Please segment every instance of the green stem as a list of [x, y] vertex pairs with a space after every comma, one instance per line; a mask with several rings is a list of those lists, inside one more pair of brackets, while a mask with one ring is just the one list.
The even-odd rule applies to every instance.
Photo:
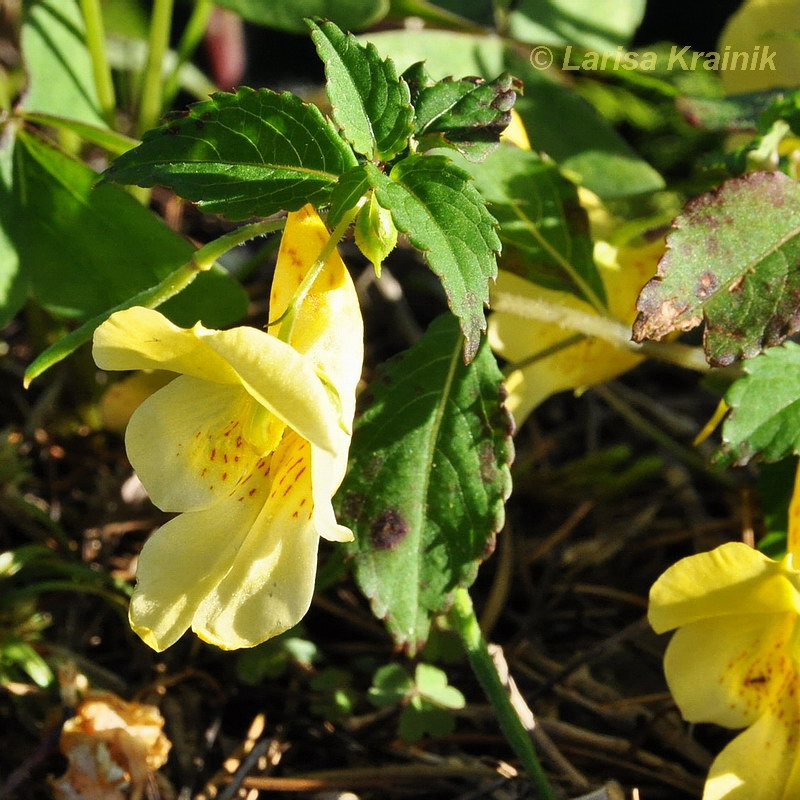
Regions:
[[148, 42], [148, 54], [145, 67], [138, 119], [139, 134], [156, 126], [163, 107], [163, 91], [162, 87], [163, 65], [169, 42], [174, 0], [154, 0], [153, 4]]
[[197, 250], [189, 261], [179, 267], [154, 287], [150, 287], [116, 306], [94, 317], [41, 353], [29, 366], [24, 375], [23, 385], [27, 389], [33, 380], [54, 365], [64, 359], [92, 337], [94, 330], [114, 313], [137, 305], [152, 308], [159, 306], [184, 289], [202, 272], [211, 268], [216, 260], [233, 247], [258, 236], [281, 229], [286, 222], [282, 219], [258, 222], [241, 227], [209, 243]]
[[710, 369], [701, 349], [676, 342], [647, 342], [639, 344], [631, 341], [631, 332], [629, 327], [618, 321], [607, 317], [539, 299], [525, 297], [509, 292], [495, 289], [492, 293], [492, 307], [494, 311], [508, 313], [522, 318], [551, 323], [568, 330], [577, 331], [585, 335], [602, 339], [621, 349], [646, 357], [659, 359], [682, 367], [700, 372], [706, 372]]
[[310, 290], [330, 257], [345, 234], [351, 223], [360, 210], [361, 206], [357, 205], [345, 213], [330, 235], [329, 239], [299, 285], [289, 305], [282, 315], [275, 320], [269, 322], [268, 327], [280, 324], [277, 336], [283, 342], [290, 343], [298, 312]]
[[102, 12], [99, 0], [81, 0], [81, 8], [85, 25], [86, 44], [91, 57], [94, 80], [101, 111], [107, 123], [113, 128], [115, 120], [116, 101], [111, 71], [108, 60], [106, 46], [106, 40]]
[[196, 0], [193, 10], [181, 36], [176, 52], [176, 62], [175, 67], [165, 84], [163, 92], [163, 100], [165, 107], [170, 105], [178, 92], [181, 68], [187, 63], [196, 49], [205, 33], [210, 18], [215, 5], [209, 0]]
[[470, 664], [494, 709], [505, 737], [524, 766], [541, 800], [555, 800], [554, 792], [542, 768], [528, 732], [523, 725], [501, 680], [483, 637], [468, 591], [464, 588], [458, 588], [455, 593], [454, 604], [449, 614], [450, 620], [462, 639]]

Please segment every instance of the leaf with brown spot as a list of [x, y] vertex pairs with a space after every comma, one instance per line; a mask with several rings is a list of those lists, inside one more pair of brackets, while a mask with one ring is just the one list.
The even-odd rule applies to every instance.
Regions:
[[667, 239], [668, 250], [659, 265], [658, 274], [642, 289], [637, 306], [639, 314], [633, 328], [633, 340], [658, 339], [672, 332], [690, 330], [705, 320], [704, 346], [708, 362], [715, 366], [725, 366], [738, 359], [753, 357], [800, 330], [800, 183], [781, 173], [757, 172], [725, 182], [718, 190], [694, 198], [674, 221], [674, 229]]
[[387, 367], [388, 382], [378, 377], [373, 385], [374, 399], [356, 426], [347, 478], [337, 496], [338, 519], [353, 529], [356, 578], [378, 617], [384, 618], [395, 641], [413, 653], [426, 642], [432, 616], [448, 608], [453, 589], [472, 584], [480, 562], [491, 553], [494, 536], [503, 524], [505, 499], [510, 491], [510, 463], [513, 451], [509, 416], [504, 407], [500, 372], [485, 341], [469, 366], [461, 359], [462, 339], [456, 318], [447, 314], [435, 321], [417, 345]]

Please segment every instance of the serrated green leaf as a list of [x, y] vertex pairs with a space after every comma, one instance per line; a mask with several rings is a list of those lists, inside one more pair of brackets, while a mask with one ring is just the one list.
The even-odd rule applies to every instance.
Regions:
[[369, 34], [381, 55], [392, 57], [400, 71], [424, 59], [427, 73], [437, 80], [452, 75], [477, 75], [489, 80], [505, 70], [525, 82], [525, 95], [518, 99], [515, 108], [522, 117], [534, 149], [548, 154], [564, 169], [576, 175], [578, 182], [604, 198], [626, 197], [662, 189], [665, 184], [660, 174], [643, 159], [590, 104], [561, 82], [554, 81], [546, 72], [533, 69], [528, 59], [528, 53], [520, 54], [497, 36], [463, 34], [441, 31], [424, 30]]
[[375, 398], [356, 426], [347, 478], [338, 495], [339, 517], [355, 531], [356, 578], [377, 616], [384, 619], [395, 641], [414, 653], [426, 641], [432, 616], [448, 606], [450, 591], [473, 582], [480, 561], [491, 551], [495, 532], [503, 525], [504, 501], [510, 490], [511, 422], [501, 400], [501, 375], [485, 341], [471, 365], [465, 365], [460, 355], [461, 338], [455, 318], [447, 314], [434, 322], [422, 339], [386, 370], [374, 387]]
[[477, 351], [482, 332], [487, 328], [483, 309], [489, 298], [489, 281], [497, 275], [496, 255], [501, 245], [495, 229], [496, 223], [467, 173], [455, 165], [446, 156], [425, 156], [411, 156], [397, 163], [388, 177], [372, 165], [366, 165], [367, 172], [381, 206], [390, 211], [395, 225], [425, 257], [430, 268], [442, 281], [450, 308], [459, 319], [464, 336], [464, 357], [469, 361]]
[[744, 465], [757, 455], [767, 462], [777, 461], [787, 456], [800, 454], [800, 345], [788, 340], [782, 346], [771, 348], [744, 365], [745, 375], [737, 380], [727, 392], [725, 399], [731, 410], [723, 425], [722, 432], [723, 446], [715, 456], [717, 463]]
[[453, 147], [470, 160], [481, 161], [498, 146], [500, 135], [510, 122], [512, 109], [521, 86], [509, 73], [504, 73], [490, 82], [477, 78], [467, 78], [459, 80], [445, 80], [419, 89], [414, 103], [415, 113], [415, 137], [420, 143], [421, 151], [443, 145]]
[[83, 17], [76, 0], [34, 0], [28, 4], [21, 32], [21, 47], [28, 80], [28, 87], [22, 99], [22, 106], [27, 111], [40, 112], [73, 119], [95, 126], [108, 127], [100, 110], [95, 88], [90, 56], [85, 42]]
[[340, 221], [344, 213], [354, 208], [358, 203], [372, 188], [368, 170], [365, 165], [358, 165], [342, 175], [332, 191], [329, 199], [330, 205], [328, 220], [329, 225], [334, 226]]
[[242, 87], [235, 94], [217, 93], [210, 100], [192, 105], [188, 112], [145, 134], [142, 144], [118, 158], [104, 174], [103, 179], [146, 186], [160, 184], [171, 187], [181, 196], [196, 202], [201, 209], [235, 219], [270, 215], [283, 209], [296, 210], [308, 202], [324, 203], [340, 175], [357, 163], [354, 154], [316, 107], [303, 103], [296, 95]]
[[[0, 152], [4, 167], [0, 188], [0, 245], [9, 257], [0, 261], [0, 324], [7, 322], [30, 296], [51, 313], [68, 319], [85, 320], [154, 284], [190, 259], [195, 249], [121, 189], [111, 185], [94, 188], [96, 174], [85, 165], [54, 148], [36, 136], [21, 131], [15, 140], [8, 136]], [[241, 287], [219, 270], [199, 276], [189, 293], [178, 296], [163, 308], [178, 323], [202, 319], [210, 326], [226, 325], [243, 315], [246, 299]]]
[[602, 279], [594, 261], [588, 218], [580, 203], [575, 185], [564, 177], [556, 164], [542, 159], [535, 153], [504, 144], [483, 163], [462, 165], [472, 176], [481, 194], [489, 204], [500, 225], [499, 233], [503, 246], [503, 268], [548, 288], [568, 291], [590, 302], [589, 294], [605, 302], [605, 291]]
[[387, 161], [406, 148], [412, 129], [413, 112], [408, 87], [398, 76], [392, 60], [381, 58], [372, 44], [363, 45], [350, 34], [345, 34], [332, 22], [310, 23], [312, 37], [320, 57], [324, 63], [327, 77], [327, 92], [333, 107], [333, 116], [346, 138], [358, 152], [370, 158]]
[[642, 20], [645, 8], [645, 0], [520, 0], [508, 17], [508, 34], [519, 40], [540, 45], [576, 44], [587, 49], [602, 52], [613, 52], [616, 46], [627, 44]]
[[661, 338], [671, 332], [690, 330], [705, 320], [704, 347], [709, 364], [725, 366], [740, 358], [750, 358], [800, 329], [800, 184], [782, 173], [760, 172], [727, 181], [718, 190], [693, 199], [674, 222], [674, 229], [667, 238], [668, 251], [660, 262], [657, 276], [644, 286], [637, 305], [639, 314], [633, 328], [634, 341]]
[[342, 29], [351, 30], [359, 30], [367, 28], [376, 23], [386, 15], [390, 6], [389, 0], [268, 0], [217, 0], [216, 5], [234, 10], [249, 22], [304, 35], [307, 31], [306, 18], [320, 18], [332, 21]]

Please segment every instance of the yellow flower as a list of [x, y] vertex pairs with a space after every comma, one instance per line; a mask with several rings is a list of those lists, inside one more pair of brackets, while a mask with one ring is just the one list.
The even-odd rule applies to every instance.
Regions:
[[[507, 405], [519, 426], [541, 402], [554, 393], [569, 389], [580, 389], [609, 380], [633, 368], [642, 358], [601, 338], [587, 337], [559, 349], [560, 345], [576, 337], [577, 331], [563, 327], [552, 321], [541, 321], [504, 311], [495, 311], [489, 319], [489, 340], [493, 349], [513, 365], [522, 365], [507, 374], [506, 385], [509, 395]], [[636, 300], [643, 285], [654, 275], [658, 261], [664, 251], [664, 240], [660, 240], [643, 246], [627, 246], [616, 248], [604, 241], [596, 242], [594, 255], [606, 289], [610, 314], [620, 322], [630, 326], [636, 315]], [[547, 289], [501, 269], [497, 279], [495, 295], [505, 294], [544, 303], [554, 309], [574, 310], [596, 316], [596, 311], [586, 302], [569, 293]], [[554, 352], [539, 359], [535, 357], [550, 350]]]
[[[344, 476], [363, 350], [361, 317], [354, 286], [338, 254], [334, 251], [300, 307], [289, 343], [273, 334], [245, 326], [220, 332], [197, 325], [189, 330], [176, 327], [157, 311], [137, 307], [115, 314], [95, 331], [94, 358], [101, 368], [115, 370], [158, 369], [179, 373], [178, 377], [144, 401], [131, 418], [125, 437], [129, 458], [155, 504], [164, 510], [182, 512], [150, 537], [141, 554], [130, 612], [132, 628], [153, 648], [160, 651], [174, 643], [189, 626], [206, 641], [226, 649], [253, 646], [295, 625], [308, 610], [313, 591], [319, 537], [341, 542], [353, 538], [349, 530], [336, 524], [331, 499]], [[307, 206], [287, 219], [271, 293], [269, 314], [274, 321], [287, 309], [302, 279], [328, 239], [328, 232], [313, 208]]]
[[721, 62], [719, 74], [727, 94], [736, 94], [778, 88], [790, 89], [800, 85], [800, 40], [796, 37], [800, 26], [800, 4], [795, 0], [745, 0], [728, 21], [720, 36], [717, 50], [728, 58], [727, 65]]
[[800, 796], [800, 703], [798, 677], [800, 669], [800, 572], [794, 567], [795, 554], [776, 562], [742, 543], [727, 543], [713, 551], [684, 558], [665, 572], [653, 586], [650, 595], [649, 620], [656, 633], [677, 629], [664, 655], [667, 683], [684, 718], [690, 722], [709, 722], [732, 728], [747, 728], [715, 758], [707, 780], [703, 800], [794, 800]]

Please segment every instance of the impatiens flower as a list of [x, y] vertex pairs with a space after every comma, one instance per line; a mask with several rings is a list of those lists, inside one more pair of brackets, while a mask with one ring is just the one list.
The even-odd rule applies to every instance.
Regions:
[[795, 567], [796, 553], [776, 562], [742, 543], [727, 543], [713, 551], [684, 558], [665, 572], [653, 586], [650, 595], [649, 620], [656, 633], [677, 629], [664, 655], [667, 683], [684, 718], [690, 722], [708, 722], [731, 728], [746, 728], [718, 756], [711, 766], [702, 800], [796, 800], [800, 795], [800, 695], [800, 572]]
[[[506, 311], [495, 311], [489, 319], [489, 340], [493, 349], [513, 365], [520, 365], [507, 375], [508, 407], [519, 426], [535, 408], [552, 394], [569, 389], [580, 389], [612, 379], [632, 368], [641, 361], [641, 357], [600, 338], [586, 337], [565, 346], [561, 345], [575, 339], [578, 332], [549, 321], [540, 321]], [[636, 317], [636, 300], [643, 285], [655, 274], [657, 263], [664, 251], [663, 239], [641, 246], [613, 247], [603, 240], [595, 244], [595, 259], [606, 289], [610, 314], [621, 323], [630, 325]], [[496, 296], [502, 293], [545, 303], [552, 308], [572, 309], [593, 315], [597, 313], [588, 303], [569, 293], [545, 288], [501, 269], [495, 288]]]
[[[94, 356], [99, 367], [112, 370], [160, 369], [178, 373], [178, 377], [144, 401], [129, 420], [125, 445], [131, 462], [155, 504], [165, 511], [183, 512], [156, 531], [141, 553], [130, 611], [132, 628], [153, 648], [163, 651], [191, 627], [202, 639], [225, 649], [253, 646], [294, 626], [308, 610], [313, 592], [319, 537], [341, 542], [353, 538], [350, 531], [336, 523], [331, 500], [345, 473], [363, 351], [362, 322], [354, 286], [340, 257], [334, 251], [298, 309], [289, 342], [278, 338], [279, 324], [264, 331], [244, 326], [224, 331], [177, 328], [157, 311], [136, 307], [115, 314], [95, 331]], [[270, 297], [270, 320], [280, 319], [330, 235], [312, 207], [288, 215]]]

